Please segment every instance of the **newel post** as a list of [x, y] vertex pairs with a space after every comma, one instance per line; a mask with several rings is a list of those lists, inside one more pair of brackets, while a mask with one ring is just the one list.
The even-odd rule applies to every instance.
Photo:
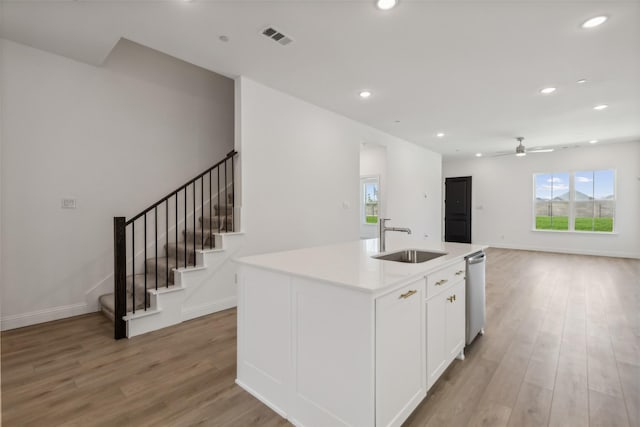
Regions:
[[114, 217], [114, 310], [114, 339], [126, 338], [126, 323], [123, 319], [127, 312], [126, 301], [126, 221], [125, 217]]

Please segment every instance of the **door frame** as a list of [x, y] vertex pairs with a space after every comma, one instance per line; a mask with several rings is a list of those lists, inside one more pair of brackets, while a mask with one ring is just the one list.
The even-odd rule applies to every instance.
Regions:
[[[377, 236], [377, 231], [379, 224], [379, 220], [382, 216], [381, 181], [379, 173], [372, 175], [361, 175], [359, 181], [360, 185], [359, 198], [359, 233], [361, 239], [376, 238]], [[369, 224], [364, 221], [365, 212], [364, 201], [364, 184], [368, 181], [375, 181], [378, 187], [378, 222], [375, 224]], [[373, 230], [373, 234], [370, 236], [364, 236], [364, 230], [370, 231]]]

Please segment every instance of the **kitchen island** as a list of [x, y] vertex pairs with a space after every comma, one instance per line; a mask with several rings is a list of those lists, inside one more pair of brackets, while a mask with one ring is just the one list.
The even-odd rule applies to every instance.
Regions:
[[239, 263], [237, 384], [296, 425], [310, 427], [349, 426], [397, 426], [404, 421], [426, 395], [427, 391], [456, 356], [463, 356], [465, 315], [464, 257], [480, 250], [485, 246], [451, 243], [430, 243], [417, 240], [396, 238], [388, 240], [386, 254], [403, 249], [417, 249], [445, 254], [429, 261], [413, 264], [378, 259], [377, 238], [333, 245], [245, 257], [235, 260]]

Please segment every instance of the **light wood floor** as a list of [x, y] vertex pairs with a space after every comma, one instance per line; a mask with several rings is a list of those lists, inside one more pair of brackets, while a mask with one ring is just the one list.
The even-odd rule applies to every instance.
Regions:
[[[487, 282], [487, 333], [466, 349], [466, 360], [453, 363], [408, 421], [406, 426], [640, 426], [640, 260], [631, 260], [492, 249], [488, 251]], [[2, 422], [4, 426], [232, 426], [276, 426], [289, 424], [234, 384], [236, 348], [236, 310], [229, 310], [129, 340], [112, 341], [111, 324], [98, 313], [2, 333]]]

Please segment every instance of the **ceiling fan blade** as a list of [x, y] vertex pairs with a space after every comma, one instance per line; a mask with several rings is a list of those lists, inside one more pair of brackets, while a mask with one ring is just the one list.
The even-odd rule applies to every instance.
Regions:
[[545, 149], [538, 149], [528, 150], [527, 153], [545, 153], [552, 152], [555, 150], [552, 148], [549, 148]]
[[508, 152], [500, 152], [496, 153], [486, 156], [487, 157], [498, 157], [511, 156], [515, 156], [515, 153], [514, 153], [510, 151]]

